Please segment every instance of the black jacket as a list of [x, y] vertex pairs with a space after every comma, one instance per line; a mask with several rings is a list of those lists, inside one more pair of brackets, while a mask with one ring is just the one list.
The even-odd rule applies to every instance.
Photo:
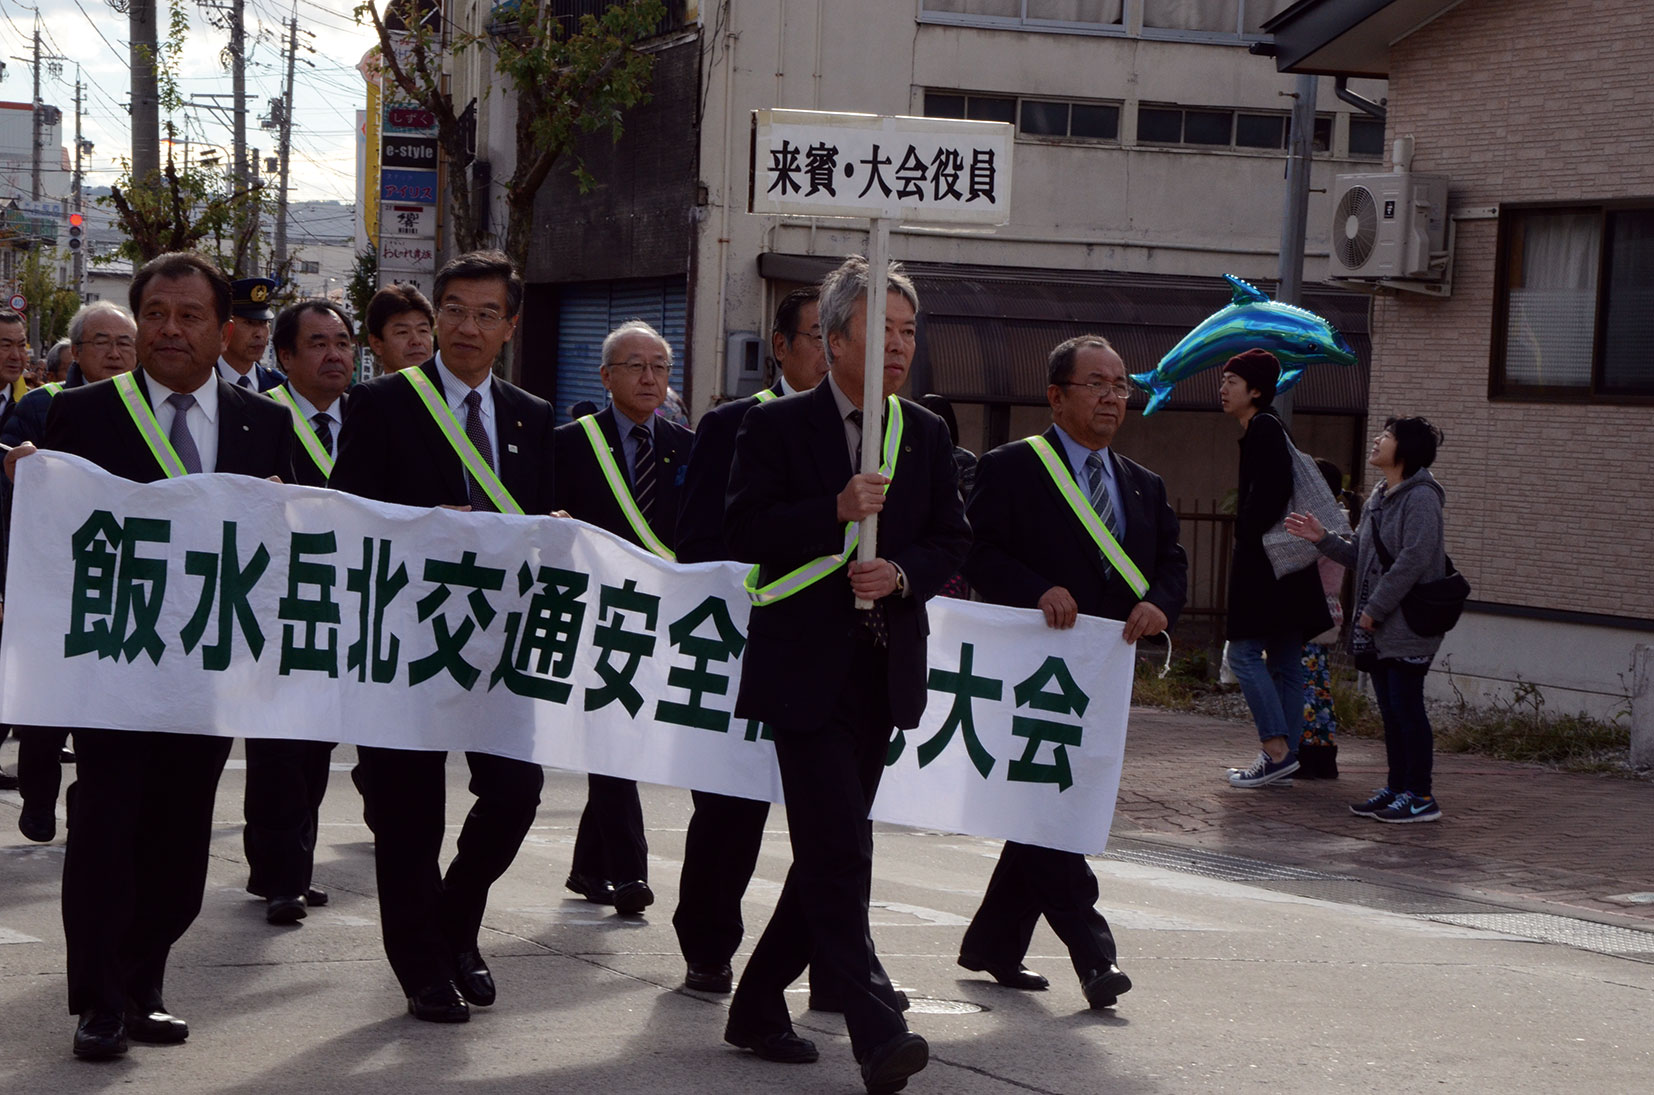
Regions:
[[[723, 523], [729, 475], [734, 456], [736, 438], [745, 415], [761, 401], [755, 396], [732, 401], [710, 410], [700, 421], [696, 430], [681, 494], [677, 522], [675, 551], [679, 562], [691, 563], [731, 559], [723, 533]], [[781, 393], [778, 383], [772, 390], [778, 397]]]
[[[558, 508], [567, 511], [570, 516], [607, 530], [637, 545], [638, 540], [603, 475], [583, 426], [578, 421], [557, 427], [553, 438], [556, 471], [554, 492]], [[656, 495], [650, 525], [658, 539], [669, 548], [674, 543], [680, 495], [694, 437], [689, 431], [657, 415], [653, 424], [652, 449], [655, 462]], [[622, 477], [631, 486], [612, 405], [599, 411], [595, 417]]]
[[1262, 544], [1263, 534], [1281, 523], [1288, 512], [1293, 490], [1293, 459], [1289, 435], [1280, 419], [1268, 411], [1261, 411], [1252, 418], [1240, 442], [1240, 473], [1228, 602], [1227, 639], [1258, 639], [1295, 634], [1305, 639], [1333, 626], [1316, 567], [1312, 565], [1277, 580]]

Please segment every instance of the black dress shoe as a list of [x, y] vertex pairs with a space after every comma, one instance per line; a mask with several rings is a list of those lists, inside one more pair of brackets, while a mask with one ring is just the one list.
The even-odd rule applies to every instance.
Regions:
[[[841, 998], [829, 990], [817, 990], [812, 987], [808, 1000], [807, 1009], [831, 1013], [843, 1013], [843, 1008]], [[907, 1012], [910, 1008], [910, 1001], [904, 990], [893, 989], [899, 1012]]]
[[700, 963], [690, 962], [687, 966], [685, 981], [686, 987], [698, 991], [723, 994], [731, 992], [733, 984], [733, 972], [729, 963]]
[[611, 882], [571, 871], [565, 882], [566, 889], [580, 895], [592, 903], [603, 905], [613, 905], [615, 890]]
[[18, 825], [19, 832], [29, 840], [38, 843], [48, 843], [55, 839], [56, 831], [56, 819], [53, 807], [32, 807], [25, 805], [19, 814]]
[[1090, 1007], [1095, 1010], [1116, 1005], [1119, 996], [1131, 990], [1133, 982], [1116, 965], [1111, 964], [1105, 969], [1092, 971], [1081, 979], [1081, 987]]
[[110, 1011], [91, 1011], [81, 1014], [73, 1040], [73, 1052], [76, 1057], [88, 1060], [102, 1060], [124, 1055], [128, 1050], [128, 1041], [121, 1015]]
[[630, 881], [615, 887], [613, 893], [613, 903], [618, 914], [625, 915], [637, 915], [654, 902], [654, 894], [646, 882], [640, 881]]
[[973, 956], [961, 954], [957, 961], [958, 965], [968, 970], [988, 973], [999, 985], [1027, 991], [1046, 990], [1049, 985], [1048, 979], [1018, 963], [1001, 963], [982, 960]]
[[928, 1044], [922, 1036], [911, 1032], [905, 1032], [894, 1037], [872, 1050], [860, 1064], [864, 1085], [869, 1095], [884, 1095], [902, 1090], [910, 1076], [924, 1069], [928, 1062]]
[[313, 908], [318, 908], [326, 906], [330, 900], [328, 892], [316, 887], [311, 887], [306, 891], [305, 898], [307, 906]]
[[180, 1044], [188, 1038], [189, 1029], [185, 1020], [168, 1013], [161, 1005], [147, 1010], [134, 1005], [128, 1009], [125, 1018], [126, 1031], [132, 1041], [148, 1044]]
[[764, 1060], [791, 1064], [812, 1063], [818, 1060], [819, 1054], [814, 1043], [797, 1035], [790, 1029], [761, 1035], [743, 1030], [732, 1022], [726, 1026], [724, 1039], [727, 1043], [750, 1051]]
[[460, 993], [469, 1004], [486, 1007], [492, 1005], [496, 998], [496, 986], [489, 969], [476, 947], [459, 952], [455, 961], [456, 976], [455, 981]]
[[274, 925], [292, 925], [307, 917], [306, 900], [303, 896], [281, 896], [268, 898], [266, 916], [267, 923]]
[[427, 986], [408, 998], [408, 1012], [421, 1021], [443, 1023], [456, 1023], [467, 1022], [469, 1018], [469, 1007], [452, 981], [440, 981]]

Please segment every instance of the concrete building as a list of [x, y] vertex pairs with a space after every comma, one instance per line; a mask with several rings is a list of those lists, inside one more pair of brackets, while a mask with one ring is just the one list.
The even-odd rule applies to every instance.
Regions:
[[1446, 487], [1448, 549], [1475, 587], [1470, 611], [1447, 640], [1432, 680], [1437, 695], [1508, 696], [1521, 684], [1538, 686], [1548, 707], [1615, 717], [1630, 706], [1636, 646], [1654, 641], [1654, 371], [1646, 348], [1654, 302], [1654, 123], [1640, 107], [1654, 63], [1654, 9], [1641, 0], [1564, 0], [1539, 6], [1519, 0], [1302, 0], [1271, 23], [1282, 71], [1387, 77], [1389, 132], [1412, 139], [1412, 171], [1446, 174], [1456, 232], [1449, 297], [1380, 289], [1375, 300], [1370, 431], [1392, 413], [1425, 414], [1447, 434], [1435, 471]]

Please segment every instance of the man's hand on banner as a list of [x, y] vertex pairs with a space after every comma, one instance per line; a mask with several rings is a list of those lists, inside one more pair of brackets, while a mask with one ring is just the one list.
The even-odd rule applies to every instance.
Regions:
[[837, 520], [841, 522], [860, 521], [883, 510], [885, 498], [884, 488], [891, 480], [875, 473], [861, 473], [852, 477], [837, 498]]
[[1061, 630], [1072, 628], [1077, 621], [1078, 611], [1077, 603], [1066, 587], [1054, 586], [1039, 598], [1038, 606], [1043, 613], [1048, 627]]
[[1124, 638], [1127, 643], [1135, 643], [1143, 637], [1158, 635], [1165, 631], [1168, 621], [1164, 612], [1155, 605], [1147, 601], [1141, 601], [1134, 608], [1126, 620], [1124, 631]]
[[17, 461], [38, 451], [37, 447], [32, 442], [24, 442], [7, 450], [4, 459], [4, 472], [8, 480], [15, 480], [15, 469]]

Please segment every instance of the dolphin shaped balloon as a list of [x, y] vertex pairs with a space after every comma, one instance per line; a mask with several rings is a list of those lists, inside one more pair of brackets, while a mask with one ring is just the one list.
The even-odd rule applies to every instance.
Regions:
[[1132, 375], [1130, 380], [1151, 393], [1143, 415], [1152, 414], [1168, 400], [1176, 382], [1218, 365], [1246, 349], [1261, 348], [1273, 353], [1283, 366], [1276, 392], [1287, 391], [1301, 379], [1306, 365], [1314, 363], [1357, 364], [1356, 355], [1343, 337], [1327, 320], [1299, 307], [1273, 301], [1251, 284], [1226, 273], [1225, 278], [1233, 287], [1232, 302], [1200, 323], [1162, 358], [1152, 371]]

